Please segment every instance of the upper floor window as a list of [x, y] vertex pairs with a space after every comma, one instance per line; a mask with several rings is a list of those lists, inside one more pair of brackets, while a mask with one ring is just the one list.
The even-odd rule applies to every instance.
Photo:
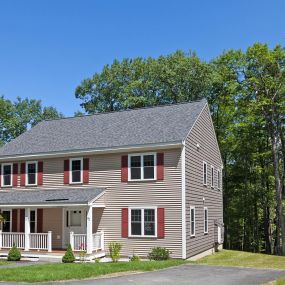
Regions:
[[211, 187], [214, 188], [214, 168], [215, 167], [211, 166]]
[[195, 207], [191, 206], [190, 209], [190, 236], [195, 236]]
[[83, 181], [83, 170], [82, 172], [83, 166], [83, 159], [81, 158], [73, 158], [75, 159], [70, 159], [70, 183], [82, 183]]
[[204, 207], [204, 232], [205, 234], [208, 233], [208, 208], [206, 207]]
[[130, 221], [129, 236], [146, 236], [155, 237], [156, 235], [156, 208], [131, 208], [130, 210], [129, 208], [130, 214]]
[[26, 165], [26, 185], [37, 185], [37, 177], [38, 167], [38, 163], [33, 161], [34, 162], [27, 162]]
[[207, 163], [205, 162], [203, 162], [203, 184], [206, 185], [207, 185]]
[[2, 180], [1, 186], [3, 187], [7, 187], [12, 186], [12, 164], [8, 163], [10, 164], [6, 163], [8, 164], [2, 164], [2, 178], [1, 182]]
[[148, 153], [144, 154], [135, 154], [129, 155], [129, 180], [155, 180], [156, 178], [156, 154], [154, 153]]
[[221, 171], [219, 170], [217, 170], [217, 187], [220, 191], [221, 187]]

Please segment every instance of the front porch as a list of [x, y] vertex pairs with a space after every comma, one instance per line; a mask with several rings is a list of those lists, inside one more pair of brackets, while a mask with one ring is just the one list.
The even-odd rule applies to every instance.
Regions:
[[[5, 221], [1, 224], [0, 231], [0, 255], [8, 251], [14, 244], [22, 251], [25, 256], [39, 255], [44, 256], [48, 255], [62, 257], [66, 248], [70, 244], [75, 254], [84, 251], [89, 256], [104, 256], [104, 231], [98, 227], [104, 207], [104, 200], [100, 200], [99, 204], [94, 202], [102, 195], [103, 191], [92, 191], [89, 189], [84, 189], [40, 190], [21, 190], [21, 192], [15, 191], [0, 192], [0, 205], [1, 213]], [[2, 196], [7, 199], [11, 194], [16, 195], [20, 195], [22, 199], [22, 205], [10, 205], [4, 204], [1, 200]], [[29, 196], [40, 194], [44, 199], [45, 203], [35, 202], [27, 204]], [[85, 201], [81, 198], [79, 202], [77, 196], [81, 197], [85, 195]], [[27, 192], [24, 196], [23, 200], [23, 192]]]

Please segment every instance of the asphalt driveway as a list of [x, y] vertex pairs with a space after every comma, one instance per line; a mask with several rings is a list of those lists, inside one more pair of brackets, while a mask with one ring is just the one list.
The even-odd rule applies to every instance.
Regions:
[[122, 284], [149, 285], [153, 284], [158, 285], [169, 285], [167, 284], [176, 285], [180, 284], [195, 285], [241, 285], [262, 284], [276, 279], [281, 277], [285, 277], [285, 270], [277, 270], [255, 269], [232, 267], [209, 266], [203, 265], [182, 265], [182, 266], [170, 268], [158, 271], [145, 273], [134, 274], [117, 277], [97, 279], [92, 280], [61, 282], [52, 283], [52, 284], [65, 285], [63, 284], [74, 285], [117, 285]]

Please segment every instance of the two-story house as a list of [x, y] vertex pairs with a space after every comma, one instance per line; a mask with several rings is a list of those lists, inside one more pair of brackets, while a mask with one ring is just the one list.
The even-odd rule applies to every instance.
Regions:
[[0, 149], [1, 178], [0, 201], [0, 210], [5, 219], [0, 232], [0, 250], [7, 250], [14, 243], [27, 253], [46, 252], [54, 253], [66, 248], [70, 242], [74, 251], [86, 250], [88, 255], [104, 256], [108, 243], [114, 241], [122, 242], [122, 255], [127, 256], [137, 255], [146, 256], [153, 247], [160, 246], [169, 249], [173, 258], [189, 258], [212, 250], [214, 246], [222, 244], [223, 207], [222, 200], [222, 161], [209, 110], [206, 100], [196, 102], [98, 114], [87, 116], [44, 121], [24, 133]]

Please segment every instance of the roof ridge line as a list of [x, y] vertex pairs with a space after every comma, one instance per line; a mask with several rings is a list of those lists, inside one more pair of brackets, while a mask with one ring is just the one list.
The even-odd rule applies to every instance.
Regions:
[[88, 117], [101, 115], [108, 114], [118, 113], [134, 111], [140, 110], [151, 109], [157, 108], [174, 106], [183, 105], [201, 102], [202, 101], [207, 101], [206, 97], [201, 99], [194, 100], [192, 101], [188, 101], [176, 103], [172, 103], [164, 104], [149, 106], [139, 107], [131, 109], [125, 109], [110, 111], [94, 113], [95, 114], [85, 114], [81, 116], [70, 116], [62, 118], [46, 119], [40, 122], [40, 123], [43, 122], [55, 121], [71, 119], [82, 118]]

